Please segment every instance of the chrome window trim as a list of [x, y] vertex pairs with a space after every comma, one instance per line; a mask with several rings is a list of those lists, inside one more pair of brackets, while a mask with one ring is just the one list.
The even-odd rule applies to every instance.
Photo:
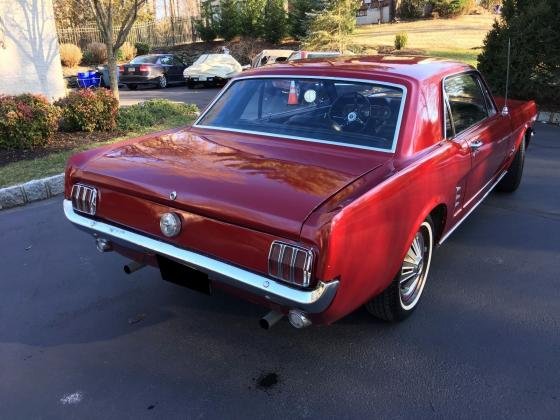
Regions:
[[[402, 121], [408, 93], [406, 86], [402, 84], [380, 81], [372, 79], [342, 77], [283, 74], [281, 75], [257, 75], [237, 77], [231, 80], [227, 84], [193, 123], [193, 127], [222, 131], [261, 135], [269, 137], [281, 138], [285, 138], [293, 140], [304, 141], [323, 144], [328, 144], [346, 147], [390, 153], [395, 153], [401, 129]], [[391, 148], [389, 149], [349, 144], [326, 140], [316, 139], [305, 137], [280, 134], [275, 134], [257, 131], [199, 125], [199, 123], [231, 86], [233, 84], [240, 80], [261, 79], [279, 79], [281, 78], [311, 79], [324, 80], [335, 80], [374, 84], [398, 88], [402, 90], [402, 97]]]
[[[491, 115], [493, 116], [488, 115], [488, 109], [487, 112], [487, 116], [483, 119], [458, 133], [455, 130], [452, 113], [448, 99], [448, 96], [445, 90], [445, 83], [447, 79], [459, 76], [466, 74], [474, 74], [476, 78], [477, 84], [481, 90], [483, 97], [485, 97], [485, 94], [480, 82], [482, 79], [480, 74], [476, 69], [468, 70], [450, 74], [445, 76], [442, 80], [441, 85], [443, 99], [444, 115], [445, 117], [445, 102], [449, 103], [449, 112], [451, 117], [451, 121], [453, 126], [453, 137], [447, 137], [447, 134], [445, 126], [445, 118], [443, 122], [444, 128], [445, 138], [449, 140], [453, 139], [459, 135], [480, 125], [496, 115], [498, 114]], [[492, 103], [496, 110], [497, 109], [496, 105], [494, 101], [493, 97], [491, 97]], [[485, 102], [485, 109], [486, 107], [486, 100]]]
[[97, 220], [79, 215], [74, 211], [70, 200], [63, 200], [63, 208], [66, 218], [76, 226], [81, 229], [108, 240], [142, 252], [149, 252], [165, 256], [173, 260], [191, 267], [207, 274], [214, 280], [251, 293], [269, 301], [290, 308], [295, 308], [303, 310], [309, 313], [319, 313], [325, 311], [331, 304], [336, 294], [339, 284], [338, 280], [327, 282], [319, 281], [314, 289], [308, 290], [297, 289], [286, 284], [219, 260], [178, 247], [172, 244]]

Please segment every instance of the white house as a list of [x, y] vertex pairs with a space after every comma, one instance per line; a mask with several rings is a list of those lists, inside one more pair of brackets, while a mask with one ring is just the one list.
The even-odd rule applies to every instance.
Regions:
[[397, 0], [362, 0], [362, 4], [357, 13], [356, 18], [356, 23], [359, 25], [379, 23], [386, 23], [391, 21], [393, 11], [391, 10], [396, 6]]
[[57, 99], [65, 94], [65, 87], [59, 53], [58, 39], [56, 33], [52, 0], [0, 0], [0, 94], [41, 93], [51, 100]]

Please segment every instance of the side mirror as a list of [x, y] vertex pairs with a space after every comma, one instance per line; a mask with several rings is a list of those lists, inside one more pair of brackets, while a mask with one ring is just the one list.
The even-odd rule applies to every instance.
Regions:
[[501, 115], [505, 117], [508, 116], [509, 116], [509, 109], [506, 104], [502, 109], [501, 114]]

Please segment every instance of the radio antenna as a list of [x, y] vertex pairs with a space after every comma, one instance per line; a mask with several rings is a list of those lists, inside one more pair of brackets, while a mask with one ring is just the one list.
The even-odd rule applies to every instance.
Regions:
[[511, 40], [508, 36], [507, 60], [506, 77], [505, 95], [504, 106], [502, 110], [502, 115], [506, 116], [507, 115], [509, 114], [509, 109], [507, 104], [508, 102], [509, 79], [510, 69], [510, 64], [511, 44]]

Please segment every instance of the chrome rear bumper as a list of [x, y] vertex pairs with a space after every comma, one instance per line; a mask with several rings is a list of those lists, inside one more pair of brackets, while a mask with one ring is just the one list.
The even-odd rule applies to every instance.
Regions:
[[269, 278], [218, 260], [180, 248], [168, 243], [118, 227], [82, 216], [73, 211], [71, 200], [64, 200], [63, 205], [65, 215], [68, 220], [81, 229], [101, 237], [141, 251], [162, 255], [209, 275], [211, 279], [251, 293], [283, 306], [300, 309], [309, 313], [320, 313], [327, 309], [333, 300], [339, 284], [337, 280], [329, 282], [319, 282], [314, 290], [304, 290], [296, 289]]

